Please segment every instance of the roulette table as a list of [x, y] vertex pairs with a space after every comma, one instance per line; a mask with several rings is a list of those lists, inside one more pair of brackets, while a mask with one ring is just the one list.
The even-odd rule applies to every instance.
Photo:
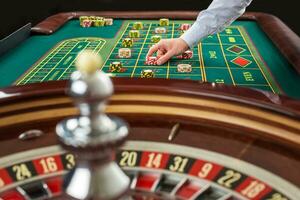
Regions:
[[[165, 38], [175, 38], [180, 36], [181, 32], [179, 28], [182, 23], [192, 23], [198, 14], [191, 12], [146, 12], [141, 13], [127, 12], [115, 13], [107, 12], [75, 12], [73, 13], [62, 13], [48, 18], [44, 21], [29, 30], [23, 41], [6, 54], [0, 57], [0, 72], [4, 77], [0, 82], [0, 86], [19, 85], [47, 81], [68, 79], [75, 68], [74, 63], [77, 53], [84, 49], [91, 49], [100, 53], [105, 61], [101, 69], [108, 73], [110, 64], [115, 61], [121, 61], [124, 68], [123, 72], [111, 74], [116, 77], [140, 77], [142, 69], [153, 69], [156, 78], [171, 79], [186, 79], [207, 82], [223, 83], [241, 87], [249, 87], [286, 95], [295, 98], [299, 98], [299, 87], [300, 83], [299, 72], [299, 37], [295, 34], [277, 18], [263, 13], [247, 13], [231, 26], [219, 34], [210, 36], [192, 49], [194, 55], [192, 59], [184, 60], [173, 59], [162, 66], [149, 66], [145, 65], [146, 55], [150, 46], [154, 44], [151, 40], [151, 36], [155, 35], [154, 31], [159, 25], [158, 18], [171, 18], [166, 34], [158, 34]], [[124, 59], [118, 57], [118, 51], [124, 38], [129, 37], [129, 32], [136, 21], [141, 21], [144, 27], [140, 32], [140, 38], [134, 38], [131, 58]], [[92, 15], [114, 17], [114, 24], [110, 26], [83, 28], [79, 24], [78, 17]], [[189, 64], [193, 67], [191, 73], [181, 73], [177, 71], [177, 64]]]
[[[297, 37], [277, 19], [265, 14], [249, 13], [244, 16], [225, 32], [207, 39], [194, 49], [194, 56], [192, 60], [172, 60], [164, 66], [145, 66], [143, 58], [146, 52], [147, 36], [142, 44], [137, 40], [132, 60], [120, 60], [125, 63], [126, 71], [114, 74], [109, 72], [109, 63], [118, 59], [116, 52], [120, 40], [134, 21], [143, 21], [147, 33], [151, 34], [151, 27], [162, 17], [170, 18], [172, 34], [165, 37], [174, 37], [178, 24], [188, 22], [195, 17], [195, 13], [172, 14], [168, 13], [105, 13], [66, 13], [53, 16], [32, 29], [29, 37], [19, 45], [2, 56], [0, 61], [3, 74], [1, 81], [2, 86], [15, 85], [0, 89], [0, 199], [6, 200], [51, 199], [63, 199], [63, 184], [68, 172], [76, 167], [77, 155], [62, 148], [56, 134], [56, 126], [61, 120], [80, 115], [81, 110], [74, 107], [73, 101], [67, 94], [71, 87], [69, 82], [61, 79], [68, 79], [75, 69], [73, 65], [77, 53], [83, 49], [92, 49], [101, 54], [104, 62], [101, 68], [111, 76], [115, 90], [114, 94], [109, 100], [105, 112], [121, 118], [129, 124], [129, 133], [126, 143], [120, 147], [112, 158], [130, 178], [129, 199], [182, 199], [233, 200], [262, 199], [273, 200], [300, 199], [300, 102], [294, 98], [299, 98], [299, 59], [294, 55], [299, 49]], [[98, 15], [114, 17], [114, 26], [82, 29], [76, 18], [82, 15]], [[177, 62], [190, 62], [194, 69], [191, 74], [176, 74], [173, 69]], [[143, 79], [139, 78], [141, 68], [155, 68], [155, 78]], [[266, 31], [268, 26], [276, 27], [276, 33]], [[34, 49], [34, 55], [28, 52], [29, 47]], [[246, 72], [250, 72], [252, 79]], [[246, 66], [234, 66], [238, 64]]]

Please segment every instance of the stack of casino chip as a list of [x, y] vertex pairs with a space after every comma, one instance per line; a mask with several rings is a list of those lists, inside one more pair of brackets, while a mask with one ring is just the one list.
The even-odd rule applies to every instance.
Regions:
[[155, 35], [151, 37], [151, 42], [156, 43], [158, 43], [161, 39], [162, 37], [159, 35]]
[[79, 17], [80, 25], [83, 26], [84, 26], [83, 21], [88, 20], [89, 22], [89, 17], [87, 16], [81, 16]]
[[129, 37], [132, 38], [139, 38], [140, 37], [140, 33], [139, 30], [130, 30], [129, 33]]
[[180, 30], [184, 31], [188, 30], [191, 26], [191, 24], [183, 24], [180, 26]]
[[93, 25], [96, 27], [106, 26], [105, 25], [105, 21], [103, 17], [94, 17], [93, 21]]
[[133, 25], [133, 29], [136, 30], [142, 30], [143, 28], [143, 23], [141, 22], [135, 22]]
[[177, 67], [177, 71], [181, 73], [188, 73], [192, 72], [192, 66], [189, 64], [178, 64]]
[[159, 27], [155, 28], [155, 33], [158, 34], [163, 34], [167, 32], [166, 28], [164, 27]]
[[157, 60], [159, 59], [155, 56], [150, 56], [146, 58], [146, 65], [157, 65]]
[[159, 20], [159, 25], [162, 26], [169, 26], [169, 19], [163, 18]]
[[110, 68], [109, 71], [113, 73], [114, 72], [123, 72], [123, 67], [121, 62], [113, 62], [110, 64]]
[[141, 78], [154, 78], [154, 71], [150, 69], [144, 69], [146, 70], [142, 70], [141, 73]]
[[131, 38], [127, 38], [123, 39], [122, 43], [122, 47], [129, 48], [127, 47], [132, 47], [133, 45], [133, 39]]
[[90, 26], [101, 27], [107, 25], [113, 25], [113, 19], [111, 18], [107, 18], [96, 16], [81, 16], [79, 17], [80, 25], [83, 27], [92, 27]]
[[88, 19], [86, 19], [82, 21], [81, 26], [85, 28], [87, 27], [91, 27], [92, 25], [92, 21]]
[[110, 26], [113, 25], [113, 19], [111, 18], [104, 18], [105, 24], [106, 26]]
[[181, 59], [191, 59], [193, 56], [193, 51], [189, 50], [186, 51], [180, 55], [176, 56], [176, 58]]
[[121, 48], [118, 50], [118, 54], [119, 58], [130, 58], [131, 56], [131, 49], [127, 48]]

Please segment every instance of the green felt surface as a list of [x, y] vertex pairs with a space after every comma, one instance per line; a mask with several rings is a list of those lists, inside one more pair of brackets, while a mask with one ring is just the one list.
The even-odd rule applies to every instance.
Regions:
[[[71, 73], [75, 70], [74, 61], [78, 52], [84, 49], [92, 49], [103, 57], [104, 63], [98, 67], [112, 76], [121, 77], [140, 77], [142, 69], [152, 69], [155, 73], [155, 77], [170, 79], [187, 79], [230, 84], [242, 87], [250, 87], [287, 95], [296, 98], [300, 98], [300, 77], [293, 68], [280, 53], [255, 22], [247, 21], [238, 21], [221, 33], [204, 39], [200, 44], [193, 49], [194, 57], [189, 60], [172, 59], [163, 66], [149, 66], [145, 64], [145, 59], [148, 49], [152, 45], [151, 36], [155, 35], [154, 31], [158, 24], [158, 20], [114, 20], [114, 26], [85, 28], [79, 27], [79, 20], [71, 20], [51, 36], [41, 35], [32, 36], [17, 47], [0, 57], [0, 72], [1, 76], [0, 83], [1, 87], [15, 84], [19, 85], [43, 81], [68, 79]], [[118, 57], [118, 51], [124, 38], [128, 35], [135, 21], [142, 21], [144, 25], [140, 38], [134, 39], [134, 44], [132, 48], [132, 57], [128, 59], [122, 59]], [[162, 38], [175, 38], [180, 36], [181, 32], [179, 28], [182, 23], [192, 23], [192, 21], [171, 21], [167, 29], [167, 34], [161, 34]], [[109, 66], [112, 61], [121, 61], [125, 70], [121, 73], [110, 73]], [[187, 63], [192, 65], [192, 73], [177, 73], [177, 67], [178, 63]], [[242, 58], [246, 63], [243, 67], [234, 61]], [[238, 52], [233, 51], [238, 47]]]

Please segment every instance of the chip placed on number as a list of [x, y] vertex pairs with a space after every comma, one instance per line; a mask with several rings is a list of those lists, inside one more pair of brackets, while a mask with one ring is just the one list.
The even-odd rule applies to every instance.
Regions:
[[113, 72], [122, 72], [122, 70], [123, 66], [121, 62], [112, 62], [110, 65], [110, 70], [108, 71]]
[[166, 28], [164, 27], [159, 27], [155, 28], [155, 33], [158, 34], [163, 34], [167, 32]]
[[118, 51], [118, 56], [121, 58], [130, 58], [131, 56], [131, 49], [127, 48], [120, 48]]
[[142, 70], [141, 74], [141, 78], [154, 78], [154, 71], [150, 69], [144, 69], [146, 70]]
[[122, 43], [122, 47], [128, 47], [126, 48], [131, 47], [133, 46], [133, 39], [129, 38], [124, 38], [126, 39], [123, 39]]
[[178, 64], [177, 67], [177, 71], [181, 73], [188, 73], [192, 72], [192, 66], [189, 64]]
[[188, 30], [191, 26], [191, 24], [183, 24], [180, 26], [180, 30], [184, 31]]
[[193, 51], [189, 50], [188, 50], [183, 53], [177, 56], [176, 57], [176, 58], [181, 59], [189, 59], [193, 58]]
[[162, 26], [168, 26], [169, 24], [169, 19], [163, 18], [159, 20], [159, 25]]
[[144, 29], [143, 28], [143, 23], [141, 22], [135, 22], [133, 25], [133, 29], [138, 30]]
[[139, 38], [140, 37], [140, 33], [139, 30], [130, 30], [129, 33], [129, 37], [132, 38]]
[[162, 37], [159, 35], [155, 35], [151, 37], [151, 42], [156, 43], [160, 41]]

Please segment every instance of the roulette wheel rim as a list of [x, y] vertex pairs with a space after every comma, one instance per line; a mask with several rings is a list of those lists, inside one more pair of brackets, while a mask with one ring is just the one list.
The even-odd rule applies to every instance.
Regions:
[[[129, 136], [129, 142], [151, 141], [163, 147], [167, 147], [169, 143], [176, 146], [199, 150], [208, 148], [197, 144], [198, 140], [193, 141], [198, 133], [205, 132], [202, 136], [209, 133], [219, 140], [228, 137], [237, 137], [239, 141], [249, 137], [256, 144], [255, 140], [261, 140], [261, 143], [276, 147], [287, 148], [286, 152], [299, 149], [299, 127], [299, 107], [298, 102], [281, 96], [245, 89], [238, 92], [230, 87], [220, 84], [201, 84], [189, 81], [166, 81], [160, 80], [156, 83], [150, 80], [121, 79], [117, 78], [113, 80], [116, 86], [116, 93], [111, 100], [107, 112], [125, 118], [136, 132]], [[51, 112], [51, 122], [65, 117], [76, 115], [77, 111], [73, 107], [70, 99], [65, 96], [65, 90], [66, 82], [54, 82], [26, 86], [9, 88], [4, 91], [7, 97], [0, 100], [3, 106], [1, 111], [4, 116], [2, 122], [13, 117], [17, 117], [10, 126], [22, 126], [38, 120], [47, 125]], [[160, 127], [156, 130], [164, 130], [161, 135], [155, 134], [152, 139], [147, 132], [154, 127]], [[245, 160], [241, 152], [240, 157], [227, 151], [224, 155], [237, 159]], [[56, 141], [51, 135], [53, 141], [36, 147], [43, 148], [48, 145], [55, 145]], [[24, 120], [17, 120], [20, 115], [34, 113], [33, 118], [20, 117]], [[252, 159], [244, 161], [262, 168], [267, 166], [260, 166]], [[220, 154], [224, 148], [213, 148], [208, 151], [215, 151]], [[39, 88], [48, 85], [46, 90], [40, 91], [32, 88]], [[286, 133], [290, 133], [289, 138], [284, 134], [277, 134], [283, 129]], [[2, 130], [10, 130], [7, 125], [1, 125]], [[252, 125], [243, 124], [242, 120], [248, 120]], [[21, 87], [23, 94], [18, 96], [17, 92]], [[247, 148], [251, 147], [251, 141], [248, 146], [242, 148], [247, 152]], [[187, 133], [178, 133], [178, 129], [183, 130]], [[263, 122], [264, 128], [256, 125]], [[193, 152], [186, 149], [182, 152]], [[38, 104], [35, 98], [39, 96]], [[269, 126], [273, 127], [270, 132]], [[162, 148], [162, 152], [167, 151]]]

